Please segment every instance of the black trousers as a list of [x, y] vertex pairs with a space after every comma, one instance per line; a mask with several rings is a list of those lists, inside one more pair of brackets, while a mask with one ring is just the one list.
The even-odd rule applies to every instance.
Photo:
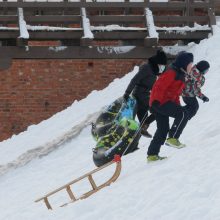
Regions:
[[[157, 129], [151, 142], [147, 153], [149, 155], [158, 155], [161, 147], [164, 143], [166, 139], [168, 133], [169, 131], [169, 137], [176, 138], [178, 139], [186, 125], [188, 121], [188, 114], [187, 110], [183, 107], [173, 102], [168, 102], [162, 105], [154, 105], [152, 106], [152, 110], [156, 118], [157, 124]], [[175, 118], [172, 126], [170, 130], [169, 128], [169, 117]]]
[[199, 104], [198, 101], [196, 97], [183, 97], [183, 101], [185, 102], [186, 106], [184, 107], [188, 113], [188, 118], [189, 120], [196, 115], [197, 112], [199, 108]]
[[146, 122], [143, 124], [151, 124], [154, 120], [155, 122], [155, 118], [154, 114], [150, 114], [148, 117], [149, 105], [149, 94], [142, 92], [141, 92], [134, 94], [135, 97], [137, 102], [137, 106], [136, 111], [138, 119], [140, 123], [144, 121]]

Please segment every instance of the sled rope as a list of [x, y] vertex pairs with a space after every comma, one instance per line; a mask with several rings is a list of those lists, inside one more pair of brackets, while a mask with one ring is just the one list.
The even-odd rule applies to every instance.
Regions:
[[[36, 200], [35, 201], [35, 202], [44, 201], [44, 202], [46, 206], [49, 210], [52, 210], [52, 207], [48, 199], [51, 196], [63, 190], [66, 190], [67, 193], [70, 198], [70, 200], [69, 202], [62, 205], [60, 206], [62, 207], [81, 199], [84, 199], [90, 196], [98, 191], [103, 188], [110, 185], [112, 183], [116, 181], [119, 176], [121, 172], [121, 160], [120, 156], [116, 155], [115, 156], [114, 160], [100, 167], [93, 170], [94, 171], [89, 172], [78, 178], [73, 180], [70, 182], [47, 194], [40, 198]], [[104, 183], [98, 186], [95, 182], [92, 176], [95, 173], [113, 164], [116, 164], [116, 168], [114, 173], [112, 177]], [[92, 190], [89, 191], [85, 193], [78, 198], [76, 198], [72, 190], [71, 189], [71, 185], [72, 185], [86, 178], [89, 180], [90, 184], [91, 184]]]
[[133, 142], [136, 137], [139, 133], [143, 126], [147, 118], [147, 114], [149, 113], [146, 112], [143, 119], [142, 120], [140, 124], [140, 126], [133, 136], [132, 139], [132, 140], [128, 145], [122, 155], [123, 156], [129, 148], [130, 146]]

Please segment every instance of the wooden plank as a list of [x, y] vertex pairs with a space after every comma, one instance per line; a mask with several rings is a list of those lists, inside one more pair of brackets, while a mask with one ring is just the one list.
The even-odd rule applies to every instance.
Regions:
[[[37, 9], [46, 8], [79, 8], [83, 7], [96, 8], [107, 8], [111, 7], [116, 8], [140, 8], [149, 7], [152, 9], [174, 8], [178, 9], [182, 9], [187, 6], [185, 2], [148, 2], [150, 3], [144, 2], [117, 2], [111, 1], [113, 2], [0, 2], [0, 7], [9, 8], [15, 8], [19, 7], [26, 8], [39, 8]], [[203, 8], [207, 7], [208, 3], [206, 2], [195, 2], [190, 5], [195, 8]], [[220, 2], [216, 1], [215, 0], [215, 5], [218, 6]]]
[[89, 174], [88, 179], [89, 181], [93, 189], [93, 190], [97, 190], [98, 187], [97, 186], [91, 174], [90, 176]]
[[147, 47], [152, 47], [157, 45], [158, 43], [158, 38], [147, 38], [147, 36], [144, 40], [144, 46]]
[[216, 19], [214, 11], [211, 7], [208, 11], [209, 18], [210, 26], [216, 25]]
[[[153, 48], [147, 48], [143, 46], [124, 46], [116, 47], [112, 46], [88, 47], [73, 46], [59, 47], [46, 47], [40, 46], [34, 47], [22, 48], [14, 46], [1, 46], [1, 53], [6, 57], [17, 59], [145, 59], [155, 54], [155, 50], [157, 50], [157, 47]], [[66, 184], [70, 185], [71, 183]]]
[[66, 190], [69, 196], [72, 201], [76, 201], [76, 199], [69, 185], [68, 187], [67, 185]]
[[176, 39], [182, 40], [186, 39], [191, 40], [199, 40], [207, 38], [210, 32], [211, 31], [203, 31], [193, 32], [189, 31], [184, 33], [181, 33], [177, 31], [178, 32], [173, 31], [175, 32], [168, 32], [162, 31], [164, 32], [158, 31], [159, 33], [159, 39], [164, 40], [178, 40]]
[[0, 2], [0, 7], [15, 8], [19, 7], [26, 8], [39, 8], [39, 9], [47, 7], [48, 8], [79, 8], [84, 7], [97, 8], [107, 8], [111, 7], [118, 8], [118, 7], [123, 8], [131, 8], [129, 7], [136, 8], [144, 8], [149, 6], [151, 8], [164, 8], [168, 7], [175, 8], [181, 8], [185, 7], [185, 3], [183, 2], [159, 2], [161, 3], [152, 2], [148, 3], [144, 2]]
[[209, 17], [207, 16], [189, 16], [191, 17], [185, 16], [154, 16], [154, 21], [158, 23], [167, 23], [178, 24], [184, 22], [204, 22], [208, 23], [209, 19]]
[[110, 23], [120, 24], [121, 23], [143, 23], [145, 21], [145, 17], [142, 15], [112, 15], [108, 15], [100, 16], [94, 15], [89, 17], [91, 23], [96, 23], [98, 22], [103, 24]]
[[[129, 24], [136, 23], [144, 23], [145, 21], [145, 17], [141, 15], [130, 15], [126, 16], [122, 15], [109, 15], [101, 16], [95, 15], [89, 17], [91, 23], [111, 24], [115, 23], [116, 24], [131, 23]], [[46, 16], [47, 15], [43, 15], [41, 16], [25, 16], [25, 19], [28, 24], [44, 23], [46, 24], [50, 23], [57, 24], [61, 23], [64, 24], [75, 24], [75, 23], [79, 24], [81, 20], [81, 16], [77, 16], [61, 15], [63, 16], [53, 15], [55, 16], [50, 15]], [[163, 15], [165, 16], [154, 16], [154, 17], [155, 22], [166, 23], [171, 23], [173, 24], [181, 22], [208, 22], [210, 17], [206, 16], [169, 16]], [[16, 22], [17, 16], [15, 16], [4, 18], [4, 16], [0, 16], [0, 22], [4, 22], [8, 21], [10, 23]]]
[[44, 197], [43, 199], [47, 208], [51, 210], [52, 210], [52, 208], [49, 202], [47, 197]]
[[134, 32], [136, 31], [113, 31], [107, 32], [107, 31], [105, 32], [93, 32], [94, 36], [96, 40], [118, 40], [135, 39], [144, 39], [146, 36], [146, 31]]
[[81, 17], [80, 15], [76, 16], [78, 15], [41, 15], [39, 16], [25, 16], [25, 20], [30, 24], [39, 23], [60, 23], [69, 24], [80, 23], [81, 21]]
[[17, 15], [0, 15], [0, 22], [15, 23], [17, 23], [18, 17]]

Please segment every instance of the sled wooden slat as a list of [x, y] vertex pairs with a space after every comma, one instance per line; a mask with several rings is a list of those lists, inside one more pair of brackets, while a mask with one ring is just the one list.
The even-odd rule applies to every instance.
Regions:
[[[97, 168], [90, 172], [66, 184], [51, 192], [36, 200], [35, 201], [35, 202], [44, 201], [45, 204], [48, 209], [52, 209], [52, 207], [48, 200], [48, 197], [57, 193], [60, 191], [65, 189], [67, 192], [71, 200], [71, 201], [60, 206], [62, 207], [66, 206], [68, 204], [76, 201], [82, 199], [84, 199], [90, 196], [98, 191], [103, 188], [110, 185], [112, 182], [116, 181], [120, 174], [121, 170], [121, 161], [119, 160], [116, 161], [112, 161], [98, 168]], [[111, 178], [102, 184], [98, 186], [96, 184], [92, 176], [92, 174], [93, 174], [115, 163], [116, 163], [116, 168], [114, 173]], [[93, 189], [85, 193], [78, 198], [75, 197], [70, 187], [72, 185], [86, 178], [89, 180], [89, 181]]]
[[68, 187], [67, 185], [66, 190], [69, 195], [71, 200], [76, 201], [76, 199], [69, 185]]
[[52, 209], [52, 208], [49, 202], [47, 196], [46, 198], [45, 196], [44, 201], [48, 209]]
[[97, 187], [93, 178], [92, 179], [92, 175], [90, 175], [89, 174], [88, 179], [92, 186], [93, 190], [96, 190], [97, 188]]

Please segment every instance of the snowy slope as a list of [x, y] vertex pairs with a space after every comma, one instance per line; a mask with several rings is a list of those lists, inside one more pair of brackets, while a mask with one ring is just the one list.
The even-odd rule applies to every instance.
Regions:
[[[188, 124], [181, 138], [183, 142], [187, 144], [186, 148], [179, 150], [163, 146], [160, 154], [169, 156], [167, 160], [150, 164], [146, 164], [146, 152], [150, 139], [142, 138], [140, 144], [140, 150], [123, 158], [123, 167], [121, 175], [115, 183], [85, 200], [79, 201], [64, 208], [58, 207], [69, 200], [65, 192], [52, 197], [50, 201], [55, 211], [48, 211], [43, 203], [34, 203], [35, 199], [94, 168], [91, 150], [95, 143], [90, 134], [90, 126], [86, 126], [76, 138], [71, 138], [64, 144], [46, 156], [34, 159], [24, 166], [9, 171], [0, 177], [0, 220], [48, 220], [55, 219], [70, 220], [74, 219], [81, 220], [93, 219], [98, 220], [128, 220], [132, 219], [147, 220], [220, 220], [220, 212], [219, 208], [220, 200], [220, 162], [219, 158], [220, 152], [218, 141], [220, 137], [220, 118], [219, 114], [220, 100], [220, 78], [219, 74], [220, 64], [220, 27], [216, 26], [215, 35], [209, 39], [203, 41], [198, 45], [190, 45], [189, 50], [194, 53], [196, 61], [207, 59], [211, 65], [203, 91], [210, 98], [210, 102], [204, 104], [200, 101], [200, 108], [198, 114]], [[122, 94], [128, 83], [137, 70], [137, 68], [121, 79], [117, 79], [101, 92], [94, 91], [85, 99], [75, 103], [66, 110], [55, 115], [48, 120], [34, 126], [29, 127], [27, 131], [0, 144], [0, 165], [8, 164], [26, 152], [39, 146], [45, 146], [54, 139], [61, 138], [76, 125], [80, 124], [88, 118], [88, 114], [93, 114]], [[104, 181], [114, 171], [110, 169], [96, 176], [98, 182]], [[88, 185], [84, 182], [76, 186], [73, 191], [80, 195]], [[155, 129], [155, 123], [150, 129], [152, 133]]]

